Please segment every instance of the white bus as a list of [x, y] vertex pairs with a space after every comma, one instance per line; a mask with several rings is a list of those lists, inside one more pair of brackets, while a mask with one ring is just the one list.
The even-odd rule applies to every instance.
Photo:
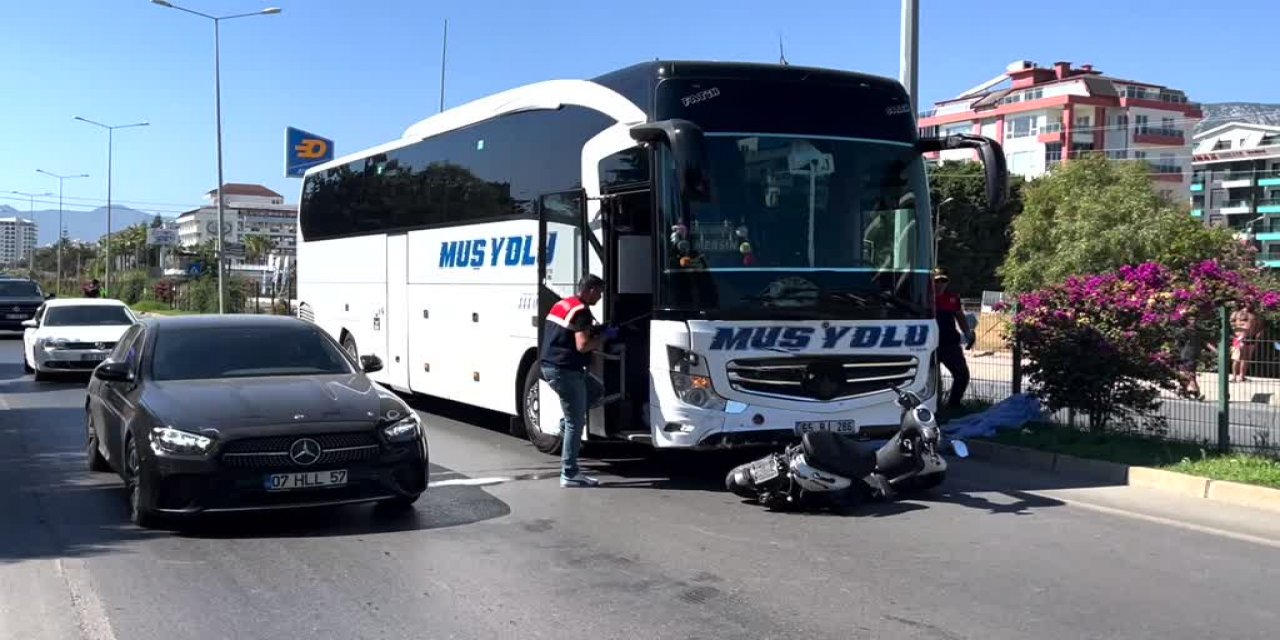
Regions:
[[376, 354], [385, 366], [371, 377], [400, 392], [429, 395], [510, 414], [513, 427], [548, 454], [559, 450], [559, 403], [538, 374], [537, 350], [544, 314], [588, 270], [606, 279], [608, 291], [593, 312], [599, 320], [623, 327], [617, 347], [596, 357], [593, 370], [606, 384], [607, 400], [590, 414], [586, 437], [649, 442], [655, 447], [696, 449], [786, 442], [811, 429], [833, 429], [876, 440], [899, 423], [891, 384], [914, 389], [935, 406], [938, 384], [931, 279], [933, 240], [924, 154], [947, 148], [975, 148], [988, 167], [987, 196], [998, 207], [1007, 189], [1003, 155], [995, 141], [973, 135], [920, 139], [905, 90], [894, 80], [847, 72], [779, 65], [670, 61], [642, 63], [589, 80], [552, 80], [501, 92], [410, 125], [400, 139], [319, 165], [305, 173], [300, 201], [297, 279], [300, 316], [319, 325], [355, 355]]

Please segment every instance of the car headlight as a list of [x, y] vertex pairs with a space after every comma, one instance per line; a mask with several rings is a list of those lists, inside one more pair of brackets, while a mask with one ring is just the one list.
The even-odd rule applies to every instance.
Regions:
[[68, 340], [61, 338], [49, 338], [42, 341], [43, 348], [48, 349], [62, 349], [66, 347], [68, 343]]
[[420, 437], [421, 433], [421, 422], [416, 413], [410, 412], [407, 416], [390, 425], [383, 428], [383, 433], [389, 442], [404, 442], [411, 441]]
[[677, 347], [667, 346], [673, 389], [676, 395], [682, 402], [699, 408], [716, 411], [725, 411], [728, 401], [715, 391], [704, 359], [699, 355]]
[[205, 455], [213, 448], [214, 439], [205, 436], [167, 427], [154, 427], [150, 433], [150, 443], [153, 451], [158, 454], [181, 455]]

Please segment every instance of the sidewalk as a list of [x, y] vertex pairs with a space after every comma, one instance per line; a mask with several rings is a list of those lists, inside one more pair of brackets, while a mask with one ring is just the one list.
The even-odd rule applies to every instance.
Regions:
[[[965, 353], [973, 381], [988, 381], [1011, 382], [1013, 361], [1010, 351], [984, 351], [976, 348]], [[1251, 378], [1244, 382], [1230, 382], [1229, 387], [1229, 396], [1232, 402], [1241, 402], [1280, 407], [1280, 379]], [[1219, 389], [1219, 375], [1215, 372], [1199, 372], [1197, 377], [1204, 403], [1218, 403]], [[1176, 394], [1164, 393], [1166, 398], [1176, 398]]]

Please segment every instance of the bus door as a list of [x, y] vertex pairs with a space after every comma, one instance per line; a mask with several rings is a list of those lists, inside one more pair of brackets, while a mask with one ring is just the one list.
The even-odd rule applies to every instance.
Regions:
[[409, 392], [408, 358], [409, 336], [408, 324], [409, 316], [407, 297], [408, 264], [407, 233], [387, 234], [386, 259], [386, 312], [384, 318], [384, 335], [387, 341], [385, 352], [386, 358], [382, 380], [388, 385], [402, 392]]
[[653, 277], [652, 193], [646, 183], [614, 189], [605, 188], [601, 212], [608, 278], [607, 304], [609, 321], [621, 327], [619, 337], [623, 347], [618, 361], [605, 361], [607, 389], [619, 393], [619, 401], [604, 406], [605, 420], [611, 435], [649, 434], [649, 427], [643, 411], [649, 399], [649, 363], [650, 339], [649, 324], [653, 307], [652, 281]]
[[[539, 347], [543, 340], [544, 320], [553, 305], [563, 298], [574, 294], [577, 282], [589, 269], [587, 257], [589, 244], [586, 229], [586, 198], [582, 189], [540, 196], [538, 204], [537, 275], [537, 315], [532, 319], [536, 326]], [[538, 428], [546, 435], [559, 436], [562, 413], [557, 396], [544, 380], [540, 380], [538, 387]]]

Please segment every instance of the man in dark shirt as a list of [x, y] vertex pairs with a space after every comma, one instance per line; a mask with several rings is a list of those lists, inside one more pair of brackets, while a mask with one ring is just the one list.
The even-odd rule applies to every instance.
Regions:
[[972, 345], [973, 337], [966, 317], [963, 311], [960, 298], [957, 294], [948, 290], [949, 278], [945, 270], [936, 269], [934, 273], [936, 318], [939, 329], [938, 359], [941, 365], [946, 367], [952, 376], [953, 382], [947, 404], [947, 408], [959, 409], [970, 379], [970, 374], [963, 350]]
[[598, 276], [587, 274], [578, 284], [577, 295], [565, 298], [553, 305], [544, 322], [544, 333], [540, 351], [540, 365], [543, 377], [559, 397], [563, 416], [561, 420], [562, 458], [561, 487], [582, 487], [599, 485], [598, 480], [581, 474], [578, 457], [588, 412], [603, 396], [603, 384], [587, 371], [591, 361], [591, 352], [600, 349], [605, 340], [613, 337], [614, 330], [599, 328], [589, 308], [600, 301], [605, 284]]

